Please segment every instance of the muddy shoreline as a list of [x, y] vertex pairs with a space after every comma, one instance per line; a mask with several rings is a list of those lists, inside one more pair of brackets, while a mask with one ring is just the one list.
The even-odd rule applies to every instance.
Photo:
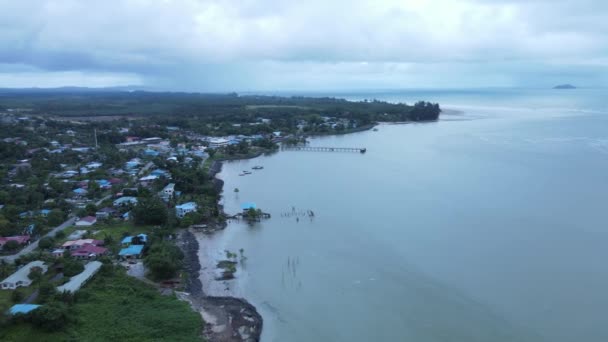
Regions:
[[[180, 293], [180, 298], [189, 302], [196, 311], [200, 312], [205, 322], [203, 330], [203, 335], [206, 340], [212, 342], [259, 342], [263, 325], [263, 319], [254, 306], [242, 298], [226, 296], [212, 296], [205, 293], [203, 285], [201, 281], [200, 246], [195, 234], [211, 235], [227, 227], [227, 221], [219, 219], [207, 223], [204, 229], [200, 230], [189, 229], [181, 231], [178, 236], [177, 244], [184, 253], [184, 270], [187, 275], [185, 282], [185, 293]], [[221, 170], [223, 161], [214, 161], [209, 170], [209, 174], [213, 179], [213, 184], [217, 192], [221, 193], [224, 183], [221, 179], [215, 177]], [[218, 209], [220, 216], [224, 216], [223, 208], [218, 204]], [[211, 278], [205, 281], [210, 282], [216, 281]], [[259, 154], [251, 157], [256, 158]]]
[[263, 319], [254, 306], [242, 298], [210, 296], [205, 294], [203, 290], [203, 285], [200, 279], [201, 266], [199, 260], [199, 245], [194, 233], [189, 230], [183, 230], [178, 237], [178, 245], [184, 253], [184, 270], [188, 275], [185, 281], [185, 293], [180, 293], [180, 298], [189, 302], [196, 311], [200, 312], [205, 322], [203, 330], [203, 335], [208, 342], [259, 342], [263, 325]]

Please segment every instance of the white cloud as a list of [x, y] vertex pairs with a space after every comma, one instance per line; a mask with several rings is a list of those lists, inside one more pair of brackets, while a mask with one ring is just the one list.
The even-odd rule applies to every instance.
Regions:
[[[129, 79], [136, 74], [139, 81], [170, 87], [202, 90], [286, 87], [318, 87], [322, 83], [342, 87], [402, 86], [511, 85], [536, 82], [546, 73], [570, 75], [578, 69], [587, 76], [592, 68], [599, 74], [587, 79], [588, 83], [603, 84], [608, 75], [600, 62], [608, 57], [608, 5], [603, 0], [409, 0], [311, 0], [307, 1], [231, 0], [192, 0], [170, 1], [121, 0], [97, 2], [73, 0], [56, 0], [20, 1], [0, 0], [0, 64], [23, 64], [40, 69], [39, 73], [76, 72], [100, 75], [104, 73]], [[432, 74], [433, 70], [442, 70], [441, 78]], [[35, 82], [35, 76], [21, 78]]]

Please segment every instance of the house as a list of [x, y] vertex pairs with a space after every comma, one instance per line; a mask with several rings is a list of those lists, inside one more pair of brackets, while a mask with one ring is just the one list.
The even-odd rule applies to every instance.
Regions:
[[86, 264], [83, 271], [79, 274], [75, 276], [71, 277], [70, 281], [56, 288], [61, 293], [65, 292], [69, 292], [73, 293], [77, 291], [89, 280], [97, 273], [103, 264], [98, 261], [93, 261]]
[[101, 219], [107, 219], [113, 216], [117, 213], [117, 210], [113, 208], [107, 207], [105, 207], [96, 212], [95, 216], [98, 220]]
[[250, 210], [255, 210], [257, 207], [255, 203], [251, 202], [246, 202], [241, 205], [242, 212], [246, 212]]
[[89, 226], [93, 225], [97, 222], [97, 218], [94, 216], [86, 216], [77, 221], [76, 221], [75, 225], [78, 226]]
[[40, 216], [45, 217], [46, 217], [50, 214], [51, 210], [49, 209], [44, 209], [40, 210]]
[[23, 235], [19, 236], [0, 237], [0, 249], [9, 241], [17, 241], [20, 245], [24, 245], [29, 243], [30, 239], [30, 235]]
[[142, 186], [146, 186], [150, 184], [160, 177], [153, 175], [149, 175], [139, 179], [139, 183], [140, 182]]
[[170, 174], [168, 171], [160, 169], [156, 169], [149, 174], [152, 176], [163, 177], [170, 178]]
[[119, 251], [119, 256], [126, 259], [135, 258], [141, 258], [144, 246], [145, 245], [130, 245], [129, 247], [121, 249], [120, 253]]
[[147, 149], [143, 152], [145, 156], [150, 157], [155, 157], [159, 155], [159, 152], [156, 151], [151, 149]]
[[70, 252], [71, 256], [75, 258], [82, 259], [94, 259], [100, 256], [106, 255], [108, 252], [108, 248], [101, 247], [91, 244], [85, 244], [85, 245], [77, 249]]
[[102, 246], [105, 243], [101, 240], [89, 239], [81, 239], [77, 240], [67, 241], [61, 246], [65, 249], [72, 250], [76, 250], [85, 246], [86, 245]]
[[[143, 233], [135, 236], [128, 236], [124, 238], [121, 242], [123, 246], [137, 245], [146, 244], [148, 240], [147, 234], [143, 234]], [[135, 243], [134, 241], [135, 238]]]
[[65, 249], [60, 248], [53, 250], [52, 253], [51, 253], [53, 257], [58, 258], [63, 257], [64, 253], [65, 253]]
[[127, 196], [123, 196], [113, 201], [113, 205], [114, 207], [118, 207], [127, 206], [133, 204], [137, 204], [137, 198], [135, 197]]
[[103, 164], [99, 162], [91, 162], [86, 165], [87, 168], [92, 169], [96, 169], [100, 168]]
[[32, 304], [15, 304], [9, 309], [9, 313], [12, 315], [22, 314], [26, 314], [40, 307], [42, 305]]
[[179, 218], [183, 218], [186, 214], [197, 211], [197, 206], [195, 202], [189, 202], [182, 204], [175, 207], [176, 212], [176, 216]]
[[160, 196], [165, 200], [167, 200], [173, 197], [175, 192], [175, 184], [173, 183], [171, 183], [166, 186], [165, 186], [161, 192]]
[[160, 143], [162, 140], [162, 138], [158, 137], [153, 137], [149, 138], [141, 139], [141, 141], [147, 144], [151, 144]]
[[229, 144], [229, 140], [224, 138], [213, 138], [209, 139], [209, 147], [212, 148], [217, 148], [221, 147], [226, 146]]
[[88, 192], [86, 192], [88, 191], [82, 188], [78, 188], [72, 191], [78, 196], [86, 196]]
[[0, 283], [0, 289], [9, 289], [13, 290], [21, 286], [27, 287], [33, 282], [28, 276], [33, 268], [37, 267], [42, 269], [42, 273], [47, 273], [48, 267], [43, 262], [38, 260], [39, 261], [33, 261], [22, 267], [14, 273]]

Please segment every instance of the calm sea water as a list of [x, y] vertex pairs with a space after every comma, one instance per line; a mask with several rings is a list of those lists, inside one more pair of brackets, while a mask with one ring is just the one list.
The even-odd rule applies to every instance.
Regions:
[[[352, 99], [372, 98], [412, 102], [419, 99], [438, 101], [446, 108], [460, 110], [434, 123], [378, 126], [378, 131], [312, 139], [311, 145], [367, 147], [367, 154], [349, 153], [283, 152], [251, 160], [226, 163], [220, 176], [226, 181], [223, 200], [227, 213], [237, 213], [242, 202], [252, 201], [274, 217], [253, 226], [235, 222], [213, 239], [216, 250], [243, 248], [248, 258], [228, 292], [248, 298], [260, 311], [266, 320], [263, 341], [608, 341], [608, 264], [608, 101], [603, 90], [578, 90], [570, 91], [513, 89], [509, 90], [379, 92], [367, 94], [336, 94]], [[259, 164], [265, 169], [240, 178], [239, 173]], [[294, 212], [314, 211], [315, 217], [295, 216]]]

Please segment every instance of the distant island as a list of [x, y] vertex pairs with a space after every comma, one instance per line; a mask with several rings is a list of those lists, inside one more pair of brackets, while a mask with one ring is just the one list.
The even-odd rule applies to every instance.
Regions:
[[568, 84], [560, 84], [562, 85], [558, 85], [554, 87], [552, 88], [554, 89], [577, 89], [574, 85]]

